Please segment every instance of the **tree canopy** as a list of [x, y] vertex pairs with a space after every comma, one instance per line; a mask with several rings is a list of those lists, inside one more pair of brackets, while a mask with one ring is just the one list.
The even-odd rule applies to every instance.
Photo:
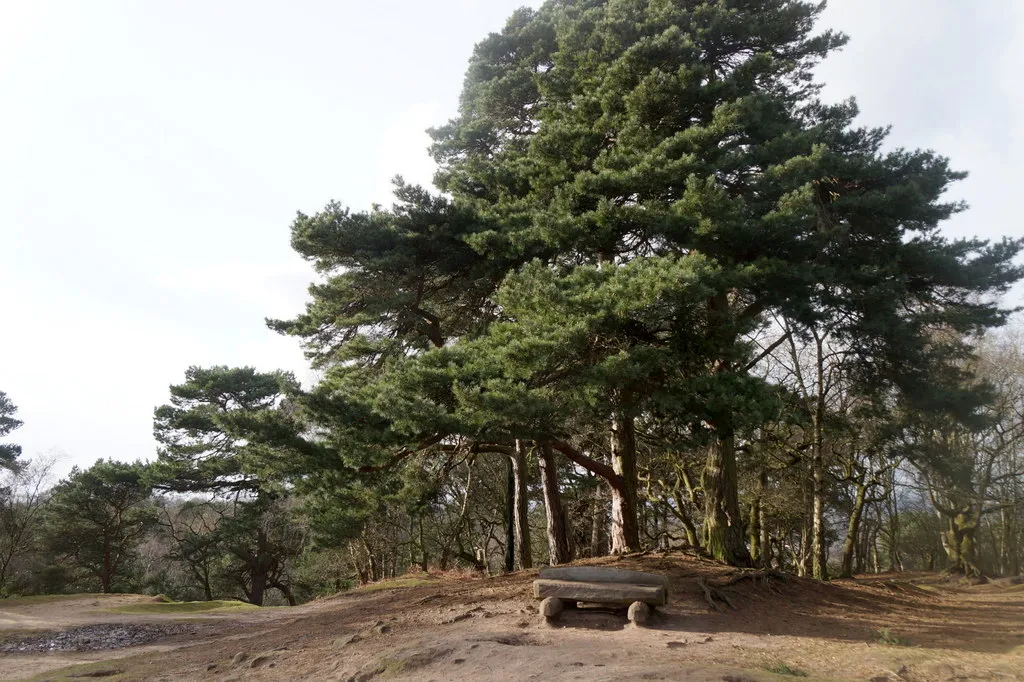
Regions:
[[399, 184], [395, 209], [354, 215], [333, 204], [315, 217], [298, 216], [292, 242], [328, 279], [313, 287], [306, 315], [271, 326], [301, 337], [328, 377], [318, 388], [328, 422], [396, 451], [416, 451], [456, 436], [484, 444], [522, 439], [555, 446], [576, 464], [605, 478], [611, 488], [615, 551], [636, 549], [636, 422], [654, 417], [674, 419], [687, 444], [703, 442], [704, 543], [715, 556], [741, 565], [750, 562], [738, 499], [737, 439], [782, 409], [775, 385], [754, 370], [765, 352], [756, 341], [776, 319], [790, 320], [795, 335], [823, 324], [851, 352], [860, 381], [936, 411], [958, 406], [952, 390], [937, 398], [931, 389], [942, 368], [969, 353], [967, 338], [1006, 320], [996, 298], [1022, 274], [1013, 261], [1021, 241], [950, 240], [940, 233], [940, 222], [966, 207], [942, 196], [962, 174], [935, 152], [885, 148], [887, 130], [856, 127], [855, 103], [825, 104], [812, 67], [846, 41], [839, 33], [813, 31], [823, 5], [789, 0], [703, 3], [555, 1], [514, 14], [504, 29], [479, 43], [470, 62], [457, 119], [432, 131], [442, 199]]
[[[0, 437], [5, 437], [24, 423], [14, 417], [18, 409], [4, 392], [0, 391]], [[16, 468], [16, 460], [20, 456], [22, 449], [20, 445], [9, 443], [0, 443], [0, 468], [12, 469]]]

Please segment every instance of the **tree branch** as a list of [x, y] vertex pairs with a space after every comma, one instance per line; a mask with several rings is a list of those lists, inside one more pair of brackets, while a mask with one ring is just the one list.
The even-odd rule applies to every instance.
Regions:
[[587, 470], [607, 480], [609, 484], [615, 487], [621, 487], [622, 483], [622, 477], [615, 473], [612, 467], [587, 456], [580, 452], [564, 441], [558, 441], [556, 440], [549, 443], [552, 448], [560, 452], [570, 460]]

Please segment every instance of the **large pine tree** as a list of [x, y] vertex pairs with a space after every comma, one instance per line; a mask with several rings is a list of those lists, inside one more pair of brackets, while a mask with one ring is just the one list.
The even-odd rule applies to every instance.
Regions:
[[[737, 565], [750, 562], [739, 504], [736, 450], [738, 434], [771, 417], [773, 390], [750, 371], [759, 359], [750, 338], [776, 314], [803, 328], [826, 324], [856, 354], [861, 378], [923, 400], [929, 368], [964, 353], [959, 341], [937, 344], [929, 331], [939, 327], [969, 334], [1004, 321], [994, 297], [1022, 274], [1012, 264], [1021, 242], [949, 241], [939, 233], [939, 224], [965, 206], [941, 199], [950, 183], [962, 177], [943, 157], [926, 151], [885, 150], [886, 130], [857, 128], [855, 103], [821, 103], [813, 66], [846, 41], [842, 35], [812, 29], [825, 5], [793, 0], [551, 0], [538, 10], [523, 9], [477, 46], [470, 63], [458, 117], [432, 132], [443, 200], [401, 185], [395, 210], [353, 215], [334, 205], [314, 217], [300, 216], [293, 228], [293, 245], [327, 275], [304, 315], [274, 327], [306, 338], [311, 355], [331, 370], [319, 393], [320, 412], [334, 433], [376, 432], [371, 441], [416, 450], [455, 434], [483, 442], [532, 440], [606, 479], [612, 492], [614, 551], [638, 548], [636, 420], [649, 413], [675, 421], [690, 441], [705, 443], [703, 543], [714, 556]], [[343, 446], [366, 455], [359, 437]]]
[[[710, 440], [704, 474], [706, 546], [715, 556], [735, 564], [748, 562], [737, 492], [735, 441], [737, 429], [762, 399], [748, 371], [752, 359], [748, 337], [773, 311], [807, 324], [829, 319], [879, 377], [909, 386], [916, 370], [934, 357], [923, 331], [940, 325], [971, 333], [1002, 321], [1004, 314], [990, 299], [1020, 275], [1011, 263], [1020, 242], [947, 241], [938, 231], [938, 223], [964, 207], [941, 199], [950, 182], [962, 177], [941, 157], [925, 151], [883, 151], [886, 130], [855, 128], [855, 104], [826, 105], [819, 100], [812, 67], [846, 41], [840, 34], [812, 32], [824, 4], [784, 0], [732, 0], [714, 3], [664, 0], [554, 0], [536, 11], [519, 10], [501, 33], [491, 35], [477, 47], [470, 65], [458, 118], [434, 132], [439, 186], [493, 221], [494, 231], [474, 236], [473, 244], [483, 253], [537, 255], [560, 277], [586, 266], [621, 267], [639, 259], [662, 258], [701, 262], [702, 278], [691, 285], [704, 301], [698, 320], [687, 310], [685, 327], [671, 325], [682, 317], [674, 300], [664, 302], [665, 327], [688, 338], [676, 346], [699, 346], [709, 359], [703, 366], [703, 426]], [[626, 399], [608, 416], [611, 424], [631, 420], [637, 408]]]

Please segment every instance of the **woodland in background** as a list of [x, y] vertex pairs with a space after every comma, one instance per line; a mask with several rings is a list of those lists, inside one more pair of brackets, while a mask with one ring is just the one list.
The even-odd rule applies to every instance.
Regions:
[[[888, 148], [886, 130], [855, 127], [855, 103], [823, 104], [812, 68], [846, 38], [812, 31], [822, 5], [791, 0], [552, 0], [538, 10], [522, 9], [473, 52], [457, 118], [432, 131], [438, 195], [396, 179], [395, 206], [354, 213], [336, 202], [292, 224], [292, 245], [318, 272], [306, 311], [269, 327], [302, 340], [318, 381], [305, 388], [288, 373], [226, 367], [191, 367], [153, 417], [159, 457], [148, 465], [101, 461], [49, 488], [45, 466], [0, 449], [0, 594], [132, 589], [191, 599], [238, 597], [256, 603], [294, 601], [415, 570], [503, 571], [600, 555], [682, 547], [733, 565], [771, 567], [823, 579], [890, 570], [944, 570], [973, 579], [1021, 572], [1024, 534], [1024, 339], [1001, 328], [1012, 316], [999, 299], [1024, 273], [1015, 263], [1023, 240], [949, 240], [940, 231], [941, 222], [967, 207], [941, 197], [962, 175], [934, 152]], [[11, 402], [0, 393], [0, 437], [17, 427]]]

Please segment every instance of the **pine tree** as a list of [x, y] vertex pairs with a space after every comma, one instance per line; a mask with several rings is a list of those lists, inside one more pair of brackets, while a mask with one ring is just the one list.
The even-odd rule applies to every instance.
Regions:
[[[692, 379], [703, 380], [704, 426], [709, 442], [703, 476], [705, 545], [717, 557], [738, 565], [749, 562], [738, 499], [735, 436], [764, 399], [749, 371], [753, 359], [747, 338], [775, 311], [806, 325], [830, 319], [863, 359], [863, 369], [911, 390], [917, 370], [935, 359], [923, 332], [940, 324], [971, 332], [1003, 321], [1005, 314], [986, 295], [1001, 292], [1021, 274], [1011, 263], [1021, 242], [948, 241], [938, 233], [938, 224], [964, 206], [940, 201], [949, 183], [963, 176], [931, 152], [882, 151], [886, 130], [854, 128], [855, 104], [825, 105], [818, 98], [811, 68], [846, 40], [835, 32], [812, 33], [823, 4], [788, 0], [751, 0], [711, 3], [582, 0], [549, 2], [538, 10], [519, 10], [503, 30], [478, 45], [470, 64], [458, 118], [434, 131], [439, 187], [494, 222], [491, 230], [473, 235], [471, 242], [481, 252], [505, 259], [536, 257], [562, 277], [578, 267], [619, 267], [639, 259], [667, 258], [704, 263], [705, 276], [693, 285], [703, 298], [701, 315], [678, 334], [677, 347], [701, 346], [709, 360]], [[620, 423], [636, 409], [624, 398], [609, 414], [609, 423]]]
[[[0, 391], [0, 437], [4, 437], [24, 424], [13, 416], [17, 413], [17, 408], [4, 392]], [[16, 471], [17, 465], [16, 459], [20, 456], [22, 449], [20, 445], [0, 443], [0, 468]]]

